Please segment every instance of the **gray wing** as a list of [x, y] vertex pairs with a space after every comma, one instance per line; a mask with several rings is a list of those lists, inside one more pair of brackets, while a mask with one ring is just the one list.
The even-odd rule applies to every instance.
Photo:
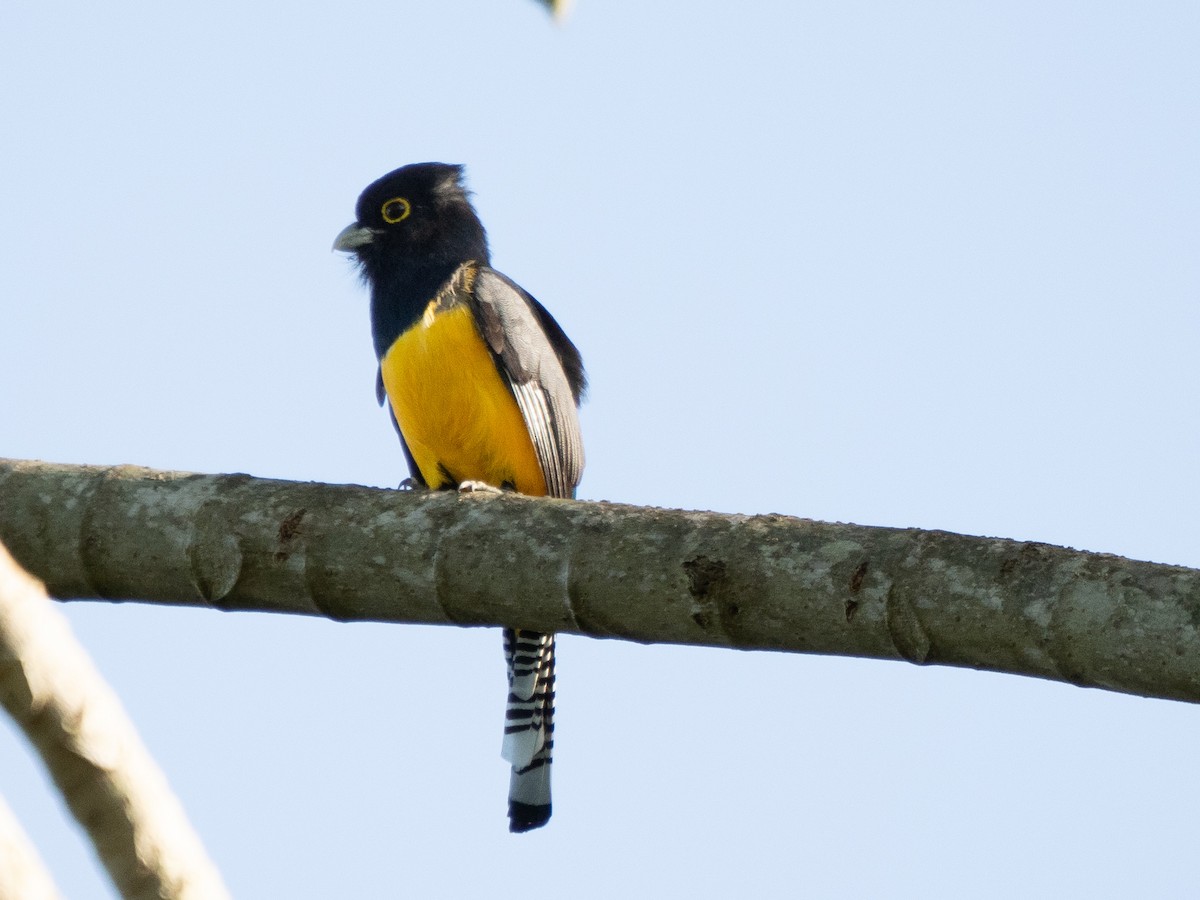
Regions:
[[573, 498], [584, 468], [584, 456], [577, 412], [577, 398], [581, 389], [567, 376], [569, 367], [576, 382], [582, 382], [582, 367], [578, 360], [578, 353], [555, 323], [550, 329], [543, 326], [549, 315], [529, 294], [501, 273], [481, 265], [474, 283], [474, 311], [480, 328], [513, 392], [531, 437], [550, 496]]

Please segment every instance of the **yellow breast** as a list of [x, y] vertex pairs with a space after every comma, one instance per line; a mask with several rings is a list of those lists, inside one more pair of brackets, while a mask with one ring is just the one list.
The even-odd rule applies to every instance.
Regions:
[[395, 340], [380, 363], [385, 389], [405, 441], [424, 479], [431, 488], [445, 487], [453, 481], [479, 480], [495, 486], [511, 485], [524, 494], [544, 496], [547, 487], [528, 432], [514, 397], [501, 376], [467, 306], [461, 304], [443, 311], [432, 302], [423, 317]]

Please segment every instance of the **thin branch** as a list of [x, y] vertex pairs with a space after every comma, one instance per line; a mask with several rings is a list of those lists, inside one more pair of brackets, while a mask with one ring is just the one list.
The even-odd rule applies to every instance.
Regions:
[[1150, 696], [1200, 702], [1200, 571], [1044, 545], [926, 531], [830, 524], [778, 516], [738, 516], [502, 495], [413, 492], [154, 471], [131, 467], [101, 468], [0, 460], [0, 538], [62, 598], [102, 598], [323, 615], [332, 619], [512, 626], [624, 639], [881, 658], [989, 669]]
[[86, 830], [122, 897], [150, 900], [222, 900], [229, 896], [162, 774], [145, 749], [119, 703], [71, 633], [65, 618], [49, 601], [42, 584], [21, 569], [0, 542], [0, 701], [37, 749], [75, 817]]
[[58, 900], [61, 896], [35, 848], [23, 831], [7, 804], [0, 796], [0, 900]]

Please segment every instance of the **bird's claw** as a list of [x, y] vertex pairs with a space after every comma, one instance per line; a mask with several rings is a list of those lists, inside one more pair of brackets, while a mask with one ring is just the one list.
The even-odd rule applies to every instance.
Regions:
[[484, 482], [475, 480], [468, 480], [460, 483], [457, 490], [461, 493], [492, 493], [497, 494], [502, 493], [502, 489]]

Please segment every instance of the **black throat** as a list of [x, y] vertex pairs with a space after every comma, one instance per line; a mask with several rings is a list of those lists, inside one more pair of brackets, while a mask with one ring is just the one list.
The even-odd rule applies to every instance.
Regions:
[[462, 262], [445, 263], [437, 265], [425, 260], [421, 265], [402, 268], [395, 268], [371, 278], [371, 315], [373, 339], [377, 358], [382, 359], [393, 342], [420, 318], [428, 306]]
[[418, 256], [396, 247], [378, 246], [374, 258], [363, 259], [364, 273], [371, 289], [371, 318], [375, 351], [378, 359], [382, 359], [394, 341], [420, 319], [429, 303], [436, 297], [461, 265], [471, 261], [484, 266], [489, 265], [489, 255], [485, 239], [480, 235], [479, 239], [461, 242], [457, 247], [442, 247], [443, 252], [430, 253], [427, 249]]

